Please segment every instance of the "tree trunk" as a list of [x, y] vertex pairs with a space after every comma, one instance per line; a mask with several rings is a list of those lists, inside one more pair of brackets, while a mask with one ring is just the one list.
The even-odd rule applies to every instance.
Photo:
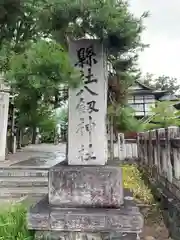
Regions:
[[15, 149], [14, 148], [15, 141], [14, 143], [15, 139], [15, 111], [14, 104], [12, 104], [11, 107], [11, 114], [10, 112], [11, 116], [11, 130], [10, 145], [10, 152], [13, 153], [14, 153]]
[[36, 135], [37, 135], [36, 131], [36, 127], [35, 125], [32, 129], [32, 144], [36, 144]]
[[18, 128], [17, 133], [17, 149], [21, 149], [21, 130], [22, 129]]

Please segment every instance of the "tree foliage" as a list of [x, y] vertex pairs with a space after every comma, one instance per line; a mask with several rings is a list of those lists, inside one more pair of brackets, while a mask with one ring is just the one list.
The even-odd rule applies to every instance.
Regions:
[[51, 111], [55, 104], [57, 106], [59, 88], [60, 84], [65, 83], [71, 86], [76, 87], [79, 82], [79, 74], [74, 69], [71, 65], [67, 54], [60, 45], [53, 42], [48, 42], [41, 40], [36, 43], [30, 44], [30, 47], [26, 51], [21, 54], [17, 55], [15, 54], [10, 58], [9, 63], [10, 70], [8, 72], [7, 76], [10, 80], [11, 86], [17, 95], [15, 102], [16, 106], [22, 114], [20, 114], [24, 120], [19, 119], [19, 123], [23, 124], [22, 123], [33, 126], [35, 123], [38, 124], [42, 118], [47, 116], [46, 111]]
[[[143, 29], [142, 21], [146, 14], [142, 15], [140, 18], [136, 18], [129, 10], [127, 2], [120, 0], [94, 0], [90, 1], [82, 0], [29, 0], [25, 1], [21, 1], [15, 13], [14, 20], [7, 24], [3, 23], [1, 28], [4, 33], [0, 39], [1, 52], [0, 53], [0, 65], [2, 71], [6, 73], [14, 90], [18, 95], [16, 101], [16, 105], [22, 113], [28, 113], [32, 123], [32, 118], [37, 119], [33, 114], [36, 110], [40, 109], [43, 101], [51, 105], [54, 98], [58, 102], [58, 88], [60, 83], [64, 83], [73, 86], [77, 86], [77, 75], [72, 75], [72, 71], [67, 59], [66, 52], [68, 49], [68, 40], [73, 39], [78, 39], [84, 37], [99, 38], [104, 45], [107, 51], [107, 59], [113, 70], [112, 74], [117, 78], [117, 84], [116, 89], [111, 92], [113, 104], [117, 113], [118, 103], [124, 108], [126, 98], [127, 88], [137, 76], [137, 71], [135, 65], [139, 51], [145, 47], [140, 40], [140, 35]], [[50, 42], [44, 41], [47, 36]]]
[[[24, 1], [18, 0], [7, 0], [1, 2], [0, 9], [6, 15], [1, 19], [0, 24], [1, 28], [0, 29], [0, 45], [1, 49], [5, 44], [9, 49], [18, 53], [23, 51], [26, 47], [26, 42], [30, 40], [35, 40], [39, 37], [43, 37], [44, 35], [40, 28], [39, 21], [40, 11], [44, 4], [44, 0], [28, 0]], [[6, 56], [9, 57], [9, 55]]]
[[44, 142], [54, 142], [55, 132], [55, 131], [57, 124], [57, 119], [55, 114], [53, 110], [51, 111], [48, 110], [50, 109], [46, 109], [45, 113], [46, 114], [41, 116], [43, 116], [41, 120], [38, 123], [39, 130], [41, 135], [41, 141]]
[[152, 88], [152, 89], [159, 90], [167, 91], [168, 93], [173, 94], [180, 90], [180, 84], [178, 83], [178, 79], [176, 78], [171, 77], [163, 75], [158, 77], [159, 78], [154, 77], [153, 74], [146, 74], [146, 75], [143, 81], [144, 84]]
[[45, 103], [48, 100], [53, 102], [53, 98], [58, 90], [60, 83], [68, 84], [72, 87], [77, 87], [80, 82], [79, 74], [71, 65], [70, 60], [67, 53], [63, 49], [60, 45], [53, 42], [48, 42], [40, 39], [37, 43], [32, 43], [23, 53], [19, 55], [15, 54], [10, 58], [9, 63], [10, 70], [8, 72], [7, 76], [11, 84], [12, 88], [16, 90], [19, 93], [25, 91], [37, 96], [38, 100], [42, 98]]
[[130, 107], [126, 106], [121, 106], [120, 104], [117, 110], [116, 108], [116, 113], [114, 110], [112, 106], [112, 104], [108, 109], [108, 113], [109, 115], [114, 117], [114, 118], [116, 129], [119, 132], [125, 132], [123, 133], [130, 132], [139, 132], [143, 130], [144, 130], [144, 125], [136, 118], [135, 117], [135, 110]]
[[121, 51], [121, 55], [123, 52], [127, 52], [127, 47], [132, 50], [138, 47], [142, 47], [142, 43], [140, 46], [140, 38], [139, 34], [142, 31], [141, 18], [139, 19], [135, 18], [129, 11], [127, 2], [123, 1], [111, 0], [107, 0], [103, 1], [99, 0], [86, 1], [82, 0], [77, 1], [75, 0], [52, 0], [45, 3], [41, 15], [41, 22], [46, 31], [48, 28], [50, 33], [58, 34], [58, 39], [62, 40], [69, 38], [74, 38], [72, 39], [86, 37], [88, 33], [90, 37], [102, 39], [109, 53], [113, 53], [114, 54]]
[[165, 128], [171, 126], [180, 126], [180, 111], [175, 108], [175, 104], [176, 105], [180, 102], [176, 101], [171, 102], [169, 101], [164, 101], [162, 102], [157, 102], [157, 104], [156, 106], [152, 108], [152, 114], [146, 122], [146, 124], [144, 124], [145, 129], [147, 130], [161, 128]]
[[19, 0], [2, 0], [0, 3], [0, 27], [1, 25], [0, 32], [0, 42], [1, 44], [3, 39], [7, 40], [8, 37], [10, 33], [10, 28], [12, 31], [12, 26], [14, 23], [18, 18], [21, 13], [21, 1]]

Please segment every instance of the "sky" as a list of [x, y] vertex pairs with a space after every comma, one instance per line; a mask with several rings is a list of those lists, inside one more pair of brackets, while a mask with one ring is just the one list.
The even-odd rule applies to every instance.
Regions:
[[146, 29], [142, 35], [142, 39], [144, 43], [150, 44], [150, 47], [143, 52], [140, 56], [139, 61], [139, 65], [143, 74], [145, 74], [148, 72], [153, 74], [156, 76], [165, 75], [178, 78], [180, 82], [180, 0], [171, 0], [173, 1], [165, 0], [129, 0], [130, 4], [130, 9], [136, 16], [140, 16], [145, 11], [149, 11], [150, 15], [144, 22]]

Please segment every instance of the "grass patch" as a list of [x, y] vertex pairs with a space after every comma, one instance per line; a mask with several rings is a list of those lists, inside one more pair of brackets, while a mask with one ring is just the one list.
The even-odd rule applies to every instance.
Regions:
[[23, 204], [10, 204], [3, 206], [3, 204], [1, 205], [0, 216], [0, 240], [31, 240], [34, 238], [33, 237], [29, 231], [27, 230], [26, 217], [26, 209]]
[[136, 165], [124, 164], [126, 165], [122, 165], [123, 177], [123, 181], [124, 187], [130, 189], [133, 194], [135, 198], [139, 203], [146, 204], [150, 204], [154, 203], [154, 199], [150, 189], [146, 186], [142, 178], [142, 176]]

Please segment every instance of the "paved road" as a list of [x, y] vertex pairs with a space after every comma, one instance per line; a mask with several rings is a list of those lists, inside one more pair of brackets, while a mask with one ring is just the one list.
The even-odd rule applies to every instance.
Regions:
[[46, 144], [30, 145], [26, 147], [14, 154], [9, 154], [7, 158], [4, 162], [0, 162], [0, 167], [6, 167], [14, 165], [27, 166], [31, 166], [33, 165], [39, 167], [37, 166], [42, 166], [42, 165], [46, 167], [50, 166], [62, 161], [65, 157], [66, 145], [63, 143], [61, 143], [57, 145], [51, 144]]

